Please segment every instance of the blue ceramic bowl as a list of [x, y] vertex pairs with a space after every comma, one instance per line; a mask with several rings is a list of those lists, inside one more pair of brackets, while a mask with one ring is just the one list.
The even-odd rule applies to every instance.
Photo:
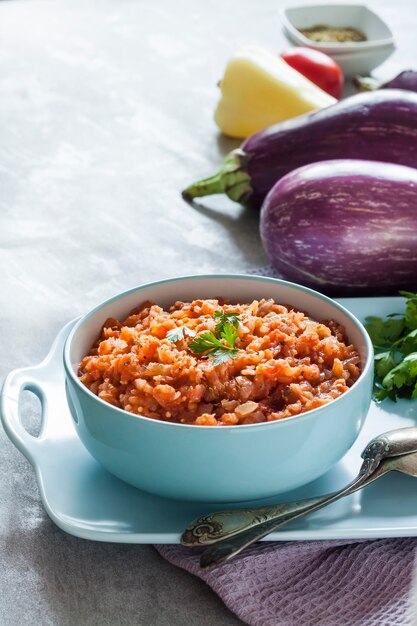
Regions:
[[[373, 376], [373, 351], [369, 336], [359, 321], [338, 303], [310, 289], [283, 281], [262, 277], [238, 275], [212, 275], [178, 278], [143, 285], [107, 300], [78, 321], [69, 335], [64, 351], [68, 401], [79, 437], [89, 451], [107, 470], [123, 480], [143, 490], [163, 496], [183, 500], [227, 502], [257, 499], [288, 491], [318, 478], [342, 457], [356, 440], [370, 406]], [[122, 319], [143, 300], [151, 300], [166, 308], [177, 300], [187, 301], [199, 298], [214, 298], [221, 296], [233, 301], [247, 302], [264, 297], [292, 305], [317, 319], [333, 319], [344, 325], [349, 339], [359, 351], [363, 368], [360, 378], [346, 393], [330, 403], [306, 413], [279, 421], [250, 425], [209, 427], [168, 423], [128, 413], [101, 400], [84, 386], [77, 377], [78, 365], [96, 339], [106, 318], [111, 317]]]

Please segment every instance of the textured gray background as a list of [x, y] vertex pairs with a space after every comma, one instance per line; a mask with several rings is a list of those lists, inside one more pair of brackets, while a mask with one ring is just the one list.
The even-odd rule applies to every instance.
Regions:
[[[216, 197], [204, 202], [215, 211], [194, 210], [181, 201], [179, 190], [198, 177], [212, 172], [233, 142], [220, 138], [211, 117], [218, 97], [216, 85], [228, 56], [240, 45], [256, 42], [278, 52], [286, 45], [277, 19], [277, 0], [176, 0], [76, 0], [59, 2], [11, 0], [0, 3], [0, 379], [12, 368], [36, 363], [44, 356], [60, 326], [108, 296], [147, 280], [189, 273], [217, 271], [240, 271], [266, 263], [257, 232], [257, 215]], [[202, 582], [164, 562], [152, 547], [92, 543], [68, 536], [55, 527], [42, 509], [32, 469], [0, 432], [0, 623], [5, 626], [42, 625], [204, 625], [240, 623]], [[369, 1], [393, 26], [399, 50], [377, 73], [388, 78], [403, 67], [415, 67], [417, 8], [415, 0]], [[27, 420], [35, 429], [35, 405], [27, 401]]]

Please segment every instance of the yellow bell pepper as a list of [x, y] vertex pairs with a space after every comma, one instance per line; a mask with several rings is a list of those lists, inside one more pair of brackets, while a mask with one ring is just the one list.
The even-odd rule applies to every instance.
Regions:
[[256, 132], [281, 121], [336, 103], [336, 99], [329, 95], [287, 64], [280, 57], [258, 47], [250, 46], [240, 50], [230, 59], [220, 84], [222, 96], [215, 112], [215, 120], [222, 133], [237, 138], [245, 138]]

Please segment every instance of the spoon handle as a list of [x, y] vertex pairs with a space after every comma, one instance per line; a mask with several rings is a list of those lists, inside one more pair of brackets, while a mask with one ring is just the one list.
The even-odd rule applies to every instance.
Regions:
[[370, 484], [391, 470], [389, 462], [385, 464], [383, 462], [376, 470], [368, 474], [361, 471], [355, 479], [344, 488], [339, 491], [328, 495], [313, 499], [315, 501], [308, 507], [300, 508], [284, 517], [271, 519], [234, 534], [213, 544], [204, 551], [200, 558], [200, 566], [203, 568], [228, 560], [235, 556], [251, 545], [282, 526], [309, 513], [320, 509], [325, 506]]
[[[213, 544], [269, 522], [286, 523], [296, 516], [307, 513], [322, 502], [324, 498], [329, 499], [335, 496], [339, 497], [359, 479], [364, 480], [374, 472], [384, 458], [392, 455], [393, 449], [398, 453], [399, 447], [397, 443], [397, 431], [392, 431], [372, 440], [362, 452], [363, 462], [358, 477], [340, 492], [339, 491], [326, 495], [288, 503], [284, 503], [257, 508], [227, 510], [210, 513], [195, 520], [186, 528], [181, 538], [181, 544], [190, 547]], [[403, 431], [414, 430], [414, 438], [417, 446], [417, 428], [403, 429]]]
[[202, 516], [195, 520], [186, 528], [181, 537], [181, 544], [188, 547], [205, 546], [213, 544], [269, 522], [285, 522], [298, 513], [307, 510], [322, 500], [323, 496], [303, 500], [257, 508], [218, 511]]

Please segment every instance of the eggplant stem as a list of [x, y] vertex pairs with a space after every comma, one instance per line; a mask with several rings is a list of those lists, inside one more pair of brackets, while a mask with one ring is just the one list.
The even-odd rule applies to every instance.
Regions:
[[358, 76], [353, 79], [354, 85], [358, 90], [363, 92], [376, 90], [382, 87], [383, 85], [382, 83], [373, 77], [369, 76]]
[[250, 176], [247, 171], [246, 167], [250, 157], [239, 148], [229, 153], [226, 157], [220, 170], [215, 174], [200, 180], [186, 188], [182, 193], [182, 197], [189, 202], [194, 198], [209, 195], [225, 193], [231, 199], [237, 202], [244, 204], [253, 192]]
[[225, 190], [222, 169], [214, 175], [200, 180], [186, 188], [182, 193], [182, 197], [186, 200], [189, 201], [194, 198], [203, 196], [223, 193]]

